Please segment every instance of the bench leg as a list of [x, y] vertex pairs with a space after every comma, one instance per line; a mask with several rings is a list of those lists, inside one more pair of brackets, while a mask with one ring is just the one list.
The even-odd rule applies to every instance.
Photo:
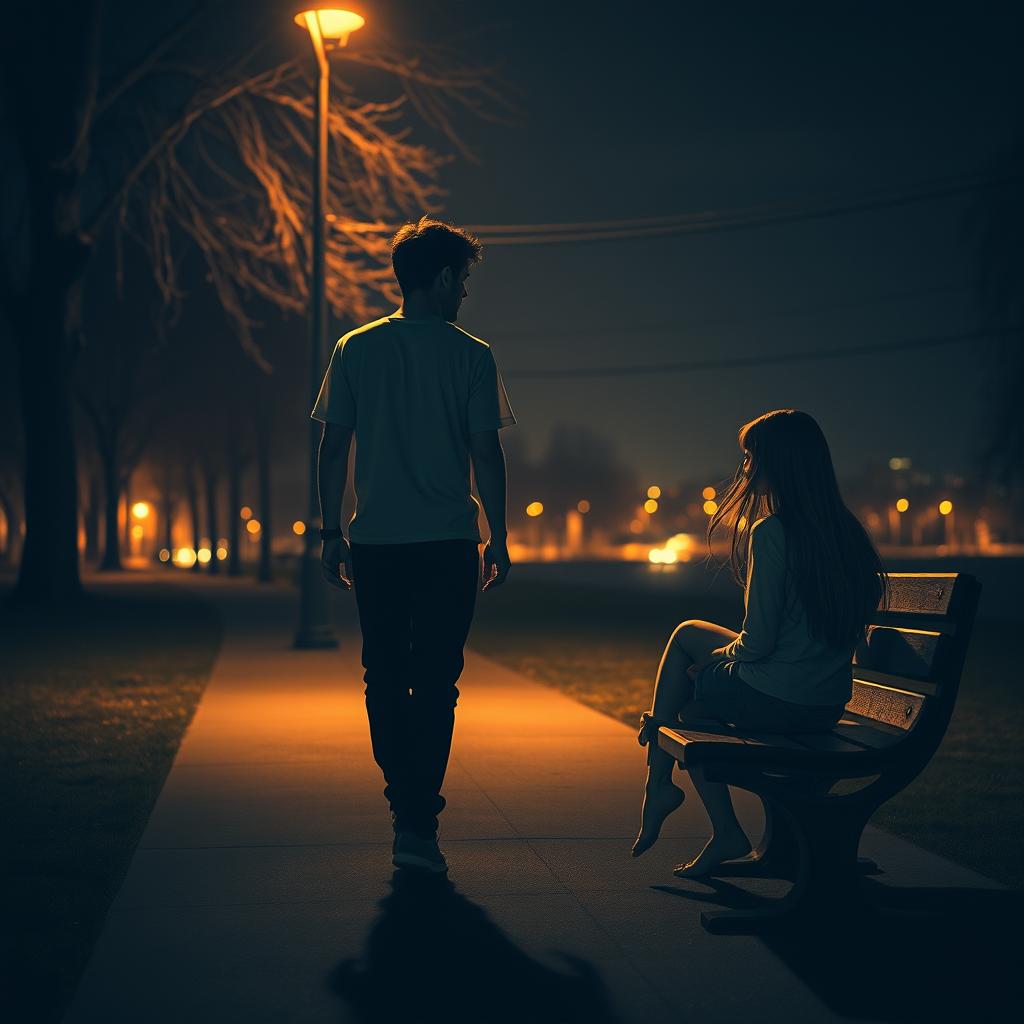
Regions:
[[857, 854], [860, 837], [867, 819], [856, 809], [843, 806], [796, 804], [777, 807], [775, 812], [784, 817], [790, 827], [798, 848], [798, 867], [793, 888], [784, 898], [758, 908], [740, 910], [706, 911], [701, 914], [701, 922], [707, 930], [715, 934], [750, 934], [771, 928], [812, 926], [825, 920], [833, 923], [862, 915], [869, 909], [861, 889], [861, 871]]
[[[765, 817], [764, 833], [758, 846], [745, 857], [725, 862], [715, 869], [714, 877], [741, 878], [745, 877], [786, 879], [795, 882], [799, 869], [799, 845], [792, 828], [784, 816], [776, 811], [771, 800], [762, 797]], [[857, 862], [858, 872], [862, 875], [872, 875], [881, 873], [877, 863], [870, 858], [858, 857]]]

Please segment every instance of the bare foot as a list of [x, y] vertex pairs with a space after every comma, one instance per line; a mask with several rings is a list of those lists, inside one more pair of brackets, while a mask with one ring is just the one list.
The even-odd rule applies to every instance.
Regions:
[[698, 878], [710, 876], [723, 862], [740, 858], [750, 853], [752, 848], [745, 834], [741, 831], [724, 835], [714, 835], [697, 858], [690, 862], [676, 867], [673, 871], [674, 876], [684, 878]]
[[667, 781], [656, 785], [648, 785], [645, 790], [642, 812], [642, 825], [632, 848], [632, 857], [638, 857], [657, 842], [663, 821], [684, 802], [685, 794], [671, 782]]

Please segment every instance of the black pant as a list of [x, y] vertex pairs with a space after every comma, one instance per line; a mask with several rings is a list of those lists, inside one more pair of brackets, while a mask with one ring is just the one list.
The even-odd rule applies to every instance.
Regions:
[[448, 540], [409, 544], [379, 545], [352, 544], [352, 571], [363, 639], [362, 658], [367, 709], [374, 757], [383, 772], [395, 829], [432, 837], [437, 831], [437, 816], [446, 804], [440, 793], [450, 753], [458, 691], [456, 684], [464, 667], [463, 649], [472, 619], [479, 582], [479, 546], [470, 540]]

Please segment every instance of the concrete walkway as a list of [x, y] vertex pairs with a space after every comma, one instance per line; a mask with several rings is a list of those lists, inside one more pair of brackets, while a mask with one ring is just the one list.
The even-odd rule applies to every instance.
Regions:
[[[368, 739], [351, 599], [338, 594], [340, 615], [349, 625], [339, 652], [291, 651], [296, 602], [294, 590], [209, 580], [201, 591], [219, 604], [225, 618], [225, 641], [208, 688], [165, 784], [66, 1021], [145, 1024], [162, 1022], [529, 1021], [678, 1021], [914, 1019], [853, 992], [843, 975], [863, 976], [864, 965], [823, 965], [815, 936], [804, 947], [747, 937], [712, 937], [699, 926], [700, 907], [785, 890], [781, 882], [704, 885], [674, 880], [670, 867], [698, 852], [707, 833], [706, 818], [692, 794], [654, 849], [637, 861], [630, 858], [645, 761], [630, 729], [472, 653], [467, 656], [440, 838], [450, 862], [450, 883], [397, 876], [390, 865], [390, 825]], [[1002, 896], [991, 882], [901, 841], [873, 831], [862, 851], [880, 860], [885, 884], [926, 895], [938, 888], [981, 900]], [[761, 821], [755, 800], [739, 800], [745, 822], [755, 834]]]

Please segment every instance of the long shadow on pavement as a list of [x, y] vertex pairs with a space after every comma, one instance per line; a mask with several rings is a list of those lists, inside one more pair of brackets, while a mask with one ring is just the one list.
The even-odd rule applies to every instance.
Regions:
[[330, 973], [328, 987], [346, 1003], [355, 1020], [369, 1024], [442, 1019], [458, 1024], [465, 1022], [560, 1024], [577, 1021], [592, 1024], [615, 1024], [617, 1019], [599, 972], [584, 959], [561, 953], [568, 969], [565, 973], [548, 968], [519, 949], [474, 903], [460, 895], [448, 878], [396, 871], [391, 882], [392, 892], [380, 902], [381, 913], [370, 931], [362, 959], [343, 959]]
[[[870, 910], [860, 921], [838, 920], [814, 930], [779, 929], [761, 936], [766, 946], [835, 1013], [843, 1017], [894, 1022], [999, 1019], [1016, 1015], [1010, 1008], [1020, 1008], [1024, 975], [1020, 967], [1018, 938], [1024, 894], [1015, 891], [956, 888], [894, 887], [863, 879]], [[678, 897], [731, 909], [757, 907], [766, 900], [722, 879], [709, 882], [713, 892], [673, 886], [653, 887]]]

